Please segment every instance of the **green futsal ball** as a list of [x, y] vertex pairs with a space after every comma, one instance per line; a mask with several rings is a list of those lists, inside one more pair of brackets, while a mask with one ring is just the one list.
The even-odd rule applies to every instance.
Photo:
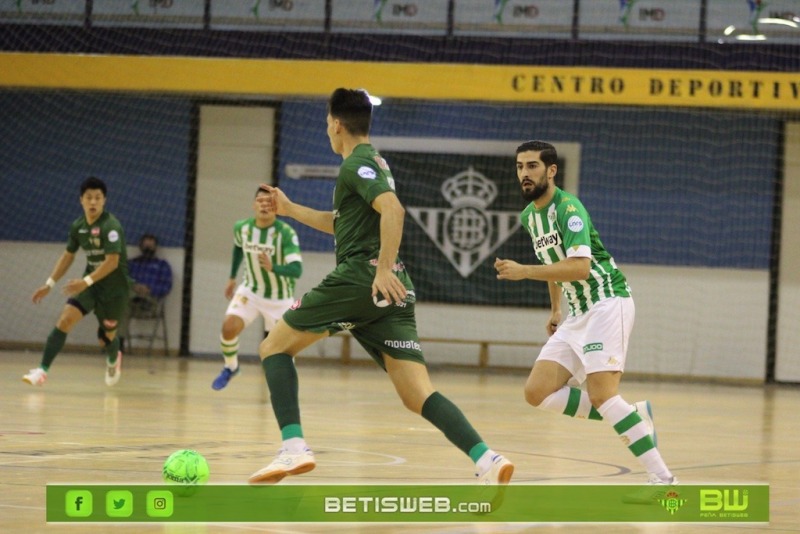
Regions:
[[163, 466], [162, 473], [163, 480], [169, 484], [174, 484], [186, 486], [195, 486], [204, 484], [209, 480], [210, 474], [209, 466], [205, 458], [201, 454], [194, 450], [184, 449], [172, 453], [166, 460]]

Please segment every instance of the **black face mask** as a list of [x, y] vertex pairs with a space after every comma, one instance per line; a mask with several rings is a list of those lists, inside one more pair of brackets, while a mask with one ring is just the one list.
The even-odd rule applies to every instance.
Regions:
[[155, 249], [149, 248], [142, 248], [141, 251], [143, 257], [147, 259], [152, 259], [155, 255]]

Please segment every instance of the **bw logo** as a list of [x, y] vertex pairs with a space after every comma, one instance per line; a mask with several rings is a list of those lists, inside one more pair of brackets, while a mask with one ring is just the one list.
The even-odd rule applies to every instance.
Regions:
[[457, 174], [446, 180], [441, 187], [442, 196], [451, 204], [451, 209], [409, 207], [408, 211], [415, 220], [463, 278], [469, 277], [472, 272], [516, 231], [519, 226], [518, 213], [510, 212], [490, 211], [486, 209], [497, 197], [497, 187], [493, 182], [470, 166], [467, 170]]

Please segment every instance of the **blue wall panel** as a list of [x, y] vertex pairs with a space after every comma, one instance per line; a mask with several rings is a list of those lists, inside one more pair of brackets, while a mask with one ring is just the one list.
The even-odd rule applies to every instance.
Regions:
[[[754, 113], [576, 107], [422, 103], [388, 101], [375, 110], [372, 133], [377, 136], [409, 136], [521, 141], [535, 139], [581, 143], [580, 197], [590, 212], [605, 244], [619, 261], [629, 263], [766, 269], [769, 264], [773, 185], [780, 120]], [[281, 148], [283, 163], [338, 164], [341, 160], [332, 154], [325, 133], [324, 104], [295, 102], [284, 104], [282, 113]], [[322, 209], [331, 209], [331, 181], [295, 181], [280, 174], [281, 184], [292, 197]], [[305, 244], [316, 247], [325, 242], [313, 231], [302, 231]], [[516, 180], [512, 154], [509, 154], [509, 180]]]
[[[773, 184], [781, 121], [764, 114], [737, 112], [432, 103], [388, 100], [375, 111], [373, 135], [517, 140], [536, 139], [581, 143], [580, 197], [588, 207], [604, 241], [618, 261], [628, 263], [766, 269], [769, 263]], [[184, 233], [191, 101], [187, 99], [51, 92], [0, 92], [0, 134], [4, 140], [0, 158], [0, 191], [4, 200], [0, 239], [64, 242], [68, 223], [80, 214], [77, 186], [84, 177], [93, 173], [105, 179], [110, 187], [108, 209], [122, 220], [131, 243], [145, 230], [158, 234], [165, 246], [183, 246]], [[282, 187], [293, 199], [320, 209], [331, 209], [332, 179], [293, 180], [285, 176], [286, 163], [338, 165], [342, 159], [331, 152], [325, 130], [325, 106], [322, 101], [287, 101], [283, 103], [280, 116], [278, 178]], [[297, 225], [305, 250], [332, 251], [332, 237]], [[509, 180], [514, 180], [513, 155], [509, 154]]]
[[3, 210], [0, 239], [32, 241], [65, 242], [69, 223], [82, 214], [79, 202], [79, 185], [89, 174], [103, 178], [108, 187], [107, 209], [122, 221], [129, 243], [135, 242], [143, 232], [156, 232], [164, 246], [184, 246], [190, 102], [185, 99], [163, 98], [143, 98], [126, 96], [56, 92], [0, 92], [0, 134], [4, 142], [0, 155], [0, 191], [7, 209]]

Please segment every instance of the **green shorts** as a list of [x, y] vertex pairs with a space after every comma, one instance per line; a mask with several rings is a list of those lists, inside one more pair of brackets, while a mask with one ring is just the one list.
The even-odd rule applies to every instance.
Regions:
[[93, 285], [67, 301], [81, 310], [84, 315], [94, 312], [98, 322], [104, 330], [113, 330], [117, 328], [128, 307], [129, 299], [129, 292], [127, 288], [120, 288], [108, 289]]
[[340, 265], [316, 287], [305, 294], [283, 315], [283, 319], [288, 325], [297, 330], [321, 333], [327, 331], [332, 333], [348, 330], [379, 365], [385, 369], [383, 354], [387, 354], [396, 359], [416, 361], [425, 364], [417, 332], [415, 314], [415, 297], [410, 279], [405, 271], [395, 272], [410, 291], [404, 302], [381, 307], [376, 304], [371, 294], [371, 286], [375, 270], [368, 262], [361, 261]]

